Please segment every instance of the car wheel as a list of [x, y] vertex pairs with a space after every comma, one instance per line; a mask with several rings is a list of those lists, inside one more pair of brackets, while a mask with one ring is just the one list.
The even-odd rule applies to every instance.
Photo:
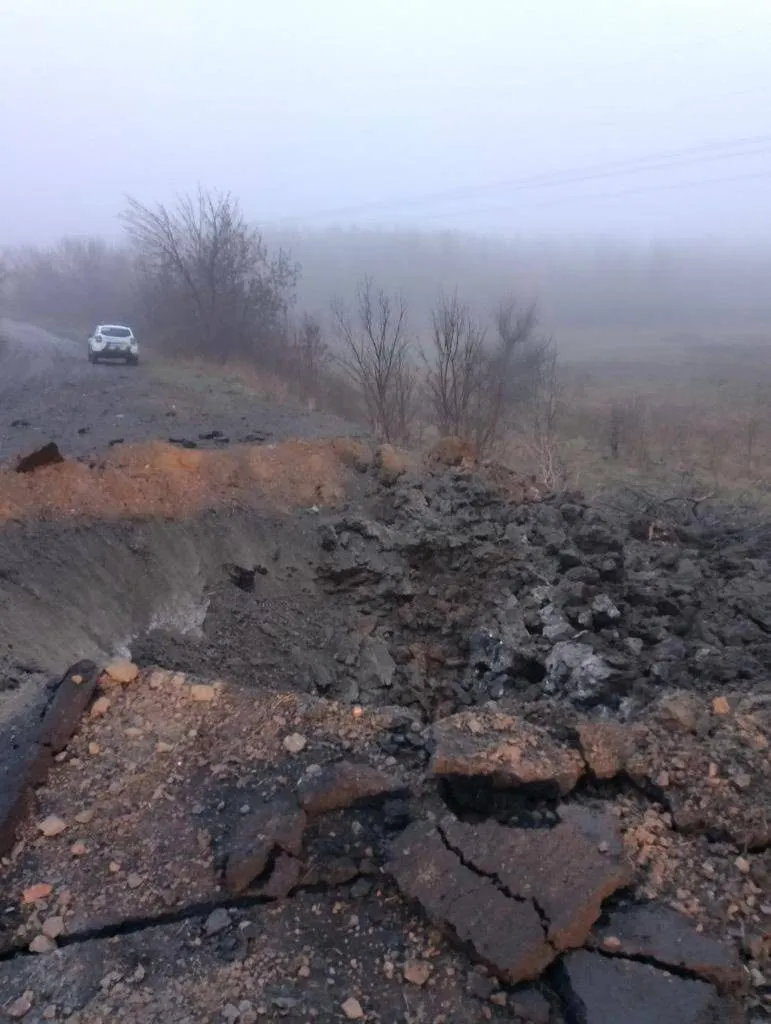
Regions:
[[133, 366], [137, 366], [139, 362], [139, 356], [133, 356], [135, 357], [130, 357], [126, 360], [127, 364]]

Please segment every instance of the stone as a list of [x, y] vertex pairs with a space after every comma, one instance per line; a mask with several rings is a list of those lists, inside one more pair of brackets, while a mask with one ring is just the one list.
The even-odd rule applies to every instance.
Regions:
[[712, 704], [712, 710], [713, 714], [720, 716], [728, 715], [730, 712], [730, 706], [725, 697], [719, 696], [713, 699]]
[[691, 694], [675, 692], [670, 694], [666, 694], [659, 700], [656, 710], [656, 719], [671, 732], [695, 733], [700, 730], [701, 720], [705, 718], [703, 708], [700, 700]]
[[226, 909], [220, 907], [211, 912], [204, 923], [204, 932], [209, 937], [216, 935], [227, 929], [231, 923], [230, 915]]
[[481, 777], [500, 787], [536, 787], [545, 794], [565, 795], [573, 789], [583, 774], [584, 764], [578, 752], [556, 744], [545, 730], [506, 714], [478, 710], [460, 712], [436, 723], [432, 731], [436, 746], [427, 770], [433, 777]]
[[96, 718], [103, 717], [107, 712], [111, 706], [111, 700], [105, 696], [100, 696], [93, 704], [91, 707], [90, 712], [91, 717]]
[[677, 977], [647, 964], [604, 956], [586, 951], [576, 951], [564, 958], [563, 968], [566, 984], [563, 993], [567, 1003], [568, 1019], [580, 1020], [584, 1024], [662, 1024], [713, 1024], [731, 1020], [730, 1010], [720, 998], [714, 987], [702, 981]]
[[404, 897], [419, 903], [429, 919], [438, 926], [447, 928], [501, 979], [510, 983], [537, 978], [557, 954], [546, 940], [539, 913], [531, 900], [518, 900], [508, 895], [491, 879], [466, 866], [456, 852], [450, 849], [438, 828], [433, 823], [417, 822], [407, 828], [392, 846], [387, 870], [393, 875]]
[[604, 593], [595, 597], [592, 602], [591, 607], [592, 617], [595, 627], [600, 628], [605, 628], [618, 622], [621, 617], [621, 612], [609, 596]]
[[22, 903], [26, 905], [45, 899], [50, 895], [53, 890], [53, 886], [49, 883], [37, 883], [24, 890], [22, 894]]
[[626, 957], [654, 961], [660, 966], [686, 970], [725, 991], [737, 988], [742, 983], [742, 966], [733, 948], [696, 930], [692, 922], [684, 915], [666, 906], [653, 903], [620, 908], [609, 915], [606, 923], [594, 930], [591, 940], [609, 950], [608, 939], [614, 938], [613, 950]]
[[108, 664], [105, 668], [104, 671], [111, 681], [123, 684], [129, 684], [137, 679], [139, 674], [139, 670], [137, 666], [129, 660], [121, 659], [116, 659]]
[[316, 815], [350, 807], [362, 802], [399, 793], [405, 788], [399, 781], [368, 765], [342, 761], [323, 767], [321, 771], [303, 778], [297, 788], [298, 804], [310, 815]]
[[5, 1007], [5, 1012], [11, 1019], [21, 1019], [30, 1011], [33, 1005], [34, 998], [34, 994], [30, 989], [18, 997]]
[[375, 689], [391, 687], [396, 669], [396, 665], [391, 655], [386, 641], [378, 637], [365, 637], [361, 645], [359, 656], [359, 684], [362, 689]]
[[268, 879], [259, 891], [261, 895], [271, 899], [282, 899], [289, 895], [299, 882], [303, 871], [303, 865], [298, 859], [282, 852], [276, 857], [273, 869]]
[[359, 1000], [354, 997], [350, 997], [341, 1004], [341, 1008], [346, 1018], [350, 1020], [359, 1020], [364, 1018], [364, 1012], [360, 1003]]
[[66, 821], [55, 815], [50, 815], [38, 823], [37, 828], [46, 838], [52, 838], [58, 836], [66, 830], [67, 826]]
[[205, 703], [213, 701], [215, 697], [216, 693], [215, 687], [209, 684], [193, 684], [190, 688], [191, 699], [196, 702]]
[[43, 934], [39, 934], [33, 939], [29, 946], [30, 952], [42, 955], [49, 953], [56, 949], [56, 943], [50, 938]]
[[293, 733], [286, 736], [283, 741], [283, 748], [289, 753], [295, 755], [303, 751], [307, 745], [307, 738], [298, 733]]
[[233, 893], [241, 892], [263, 873], [275, 849], [297, 858], [301, 853], [307, 818], [306, 813], [293, 802], [279, 799], [243, 817], [236, 828], [227, 858], [225, 870], [225, 885]]
[[422, 986], [426, 984], [431, 974], [431, 966], [425, 961], [408, 961], [403, 968], [403, 975], [406, 981], [417, 986]]
[[580, 705], [591, 705], [597, 703], [606, 694], [615, 674], [611, 668], [589, 645], [566, 640], [554, 644], [545, 661], [546, 675], [544, 682], [544, 691], [548, 694], [560, 694]]
[[581, 721], [576, 728], [579, 745], [591, 775], [598, 780], [606, 780], [614, 778], [624, 770], [634, 741], [632, 732], [623, 725], [611, 722]]
[[56, 916], [45, 919], [41, 927], [43, 935], [50, 939], [54, 940], [60, 936], [64, 930], [64, 919], [60, 916]]

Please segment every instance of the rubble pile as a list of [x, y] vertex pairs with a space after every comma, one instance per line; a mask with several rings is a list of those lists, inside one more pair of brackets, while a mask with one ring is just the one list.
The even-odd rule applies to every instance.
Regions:
[[[764, 536], [697, 521], [643, 522], [570, 495], [541, 498], [497, 472], [433, 460], [430, 471], [415, 471], [387, 450], [356, 469], [363, 487], [346, 506], [300, 512], [294, 567], [288, 572], [282, 553], [258, 566], [227, 563], [209, 598], [211, 623], [238, 607], [237, 628], [219, 641], [207, 630], [189, 649], [239, 650], [236, 677], [192, 674], [150, 663], [163, 638], [140, 637], [133, 652], [140, 664], [75, 665], [59, 684], [12, 800], [0, 805], [5, 907], [0, 918], [0, 1006], [10, 1019], [96, 1024], [102, 1021], [367, 1021], [444, 1024], [510, 1020], [540, 1024], [754, 1024], [771, 1018], [771, 582]], [[260, 659], [278, 666], [268, 680], [253, 665]]]

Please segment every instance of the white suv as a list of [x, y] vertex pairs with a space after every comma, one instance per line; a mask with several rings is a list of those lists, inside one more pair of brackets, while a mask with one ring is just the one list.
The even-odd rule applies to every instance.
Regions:
[[139, 351], [138, 344], [130, 328], [122, 325], [99, 325], [88, 341], [88, 358], [90, 362], [95, 364], [101, 359], [110, 359], [119, 358], [132, 365], [137, 365], [139, 361]]

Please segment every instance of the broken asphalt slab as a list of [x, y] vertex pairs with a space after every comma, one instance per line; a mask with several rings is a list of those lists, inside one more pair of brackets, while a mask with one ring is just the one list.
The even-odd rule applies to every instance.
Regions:
[[459, 777], [483, 779], [500, 788], [527, 789], [541, 796], [564, 796], [574, 788], [584, 772], [584, 763], [578, 752], [555, 742], [544, 729], [509, 715], [481, 710], [460, 712], [436, 723], [432, 731], [435, 747], [429, 766], [429, 773], [436, 777]]
[[437, 823], [419, 822], [411, 826], [395, 841], [387, 867], [406, 898], [416, 900], [435, 924], [448, 928], [503, 980], [509, 983], [535, 979], [560, 952], [583, 945], [600, 914], [603, 900], [632, 881], [631, 869], [620, 859], [601, 852], [571, 824], [562, 823], [553, 828], [511, 829], [490, 821], [473, 826], [448, 816]]
[[581, 950], [568, 955], [561, 964], [557, 976], [562, 979], [561, 993], [567, 1006], [568, 1018], [578, 1024], [692, 1024], [738, 1024], [743, 1018], [738, 1008], [722, 999], [714, 987], [702, 981], [677, 976], [645, 963], [609, 958], [602, 955]]
[[592, 934], [592, 945], [607, 953], [648, 962], [689, 974], [711, 983], [723, 991], [732, 991], [740, 987], [744, 978], [744, 970], [738, 957], [731, 947], [698, 930], [688, 918], [674, 910], [659, 904], [631, 905], [614, 910], [603, 923], [595, 928]]

